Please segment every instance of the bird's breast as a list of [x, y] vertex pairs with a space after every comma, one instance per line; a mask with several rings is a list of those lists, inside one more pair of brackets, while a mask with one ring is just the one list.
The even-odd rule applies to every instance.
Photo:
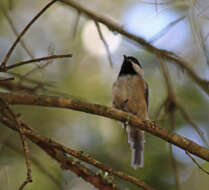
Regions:
[[146, 119], [147, 117], [147, 112], [145, 94], [145, 81], [137, 75], [126, 75], [128, 76], [123, 76], [118, 78], [118, 80], [114, 83], [113, 88], [113, 104], [116, 108], [121, 109], [125, 111], [130, 112], [138, 116], [142, 119]]

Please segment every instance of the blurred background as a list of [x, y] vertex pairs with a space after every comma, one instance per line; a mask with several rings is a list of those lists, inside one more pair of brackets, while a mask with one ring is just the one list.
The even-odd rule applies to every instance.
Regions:
[[[61, 3], [55, 3], [35, 22], [23, 38], [26, 49], [19, 44], [9, 60], [8, 64], [13, 64], [20, 61], [56, 54], [72, 53], [74, 57], [67, 59], [57, 59], [52, 61], [29, 64], [12, 70], [8, 76], [14, 76], [16, 81], [10, 82], [15, 87], [0, 84], [0, 92], [15, 91], [24, 91], [33, 87], [33, 93], [49, 95], [59, 95], [67, 97], [73, 97], [95, 103], [111, 106], [111, 96], [112, 85], [118, 74], [123, 58], [123, 54], [134, 56], [140, 60], [144, 69], [145, 78], [149, 85], [150, 91], [150, 100], [149, 114], [150, 120], [156, 120], [160, 126], [170, 130], [169, 117], [162, 111], [159, 115], [159, 107], [167, 97], [167, 92], [161, 70], [155, 56], [128, 39], [100, 24], [101, 31], [110, 49], [112, 66], [103, 43], [100, 38], [94, 22], [74, 9]], [[165, 190], [171, 190], [176, 189], [174, 175], [168, 143], [158, 138], [146, 133], [145, 156], [145, 164], [143, 168], [135, 170], [130, 166], [131, 153], [126, 134], [120, 123], [113, 120], [84, 113], [62, 109], [27, 106], [13, 106], [14, 113], [21, 114], [21, 119], [41, 134], [51, 138], [73, 149], [86, 151], [96, 159], [111, 167], [137, 177], [156, 189]], [[209, 80], [209, 70], [208, 65], [209, 61], [209, 0], [142, 0], [121, 0], [113, 1], [91, 0], [79, 0], [78, 2], [99, 14], [104, 15], [128, 31], [145, 39], [157, 47], [172, 51], [186, 60], [199, 76]], [[30, 152], [33, 162], [32, 169], [33, 183], [26, 186], [24, 190], [56, 190], [60, 189], [67, 190], [79, 190], [83, 189], [90, 190], [95, 188], [70, 172], [61, 170], [59, 165], [34, 145], [30, 143]], [[0, 0], [0, 61], [2, 61], [8, 50], [16, 38], [15, 29], [18, 34], [34, 16], [40, 10], [50, 1], [47, 0]], [[184, 107], [204, 134], [205, 138], [208, 139], [209, 131], [209, 98], [187, 75], [187, 74], [174, 64], [168, 63], [169, 69], [176, 95]], [[26, 169], [19, 134], [8, 129], [1, 124], [0, 131], [0, 190], [17, 189], [26, 177]], [[208, 176], [199, 169], [184, 152], [177, 148], [173, 147], [174, 157], [178, 165], [181, 187], [185, 189], [195, 190], [199, 189], [206, 190], [209, 186]], [[189, 138], [202, 145], [206, 146], [192, 127], [184, 118], [181, 113], [177, 110], [175, 132]], [[114, 177], [117, 185], [122, 189], [138, 189], [137, 187]], [[198, 160], [202, 167], [209, 171], [209, 163], [199, 159]], [[0, 73], [0, 77], [5, 77], [5, 73]]]

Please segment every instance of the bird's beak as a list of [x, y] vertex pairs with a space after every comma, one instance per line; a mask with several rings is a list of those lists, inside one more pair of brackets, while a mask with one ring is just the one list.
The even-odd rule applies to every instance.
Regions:
[[123, 55], [125, 61], [127, 58], [127, 56], [125, 55]]

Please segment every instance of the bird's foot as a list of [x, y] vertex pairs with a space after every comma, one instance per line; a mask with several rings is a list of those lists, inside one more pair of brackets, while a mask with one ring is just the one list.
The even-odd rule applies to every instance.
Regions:
[[126, 128], [129, 124], [130, 118], [130, 116], [128, 115], [125, 122], [124, 123], [124, 124], [125, 130]]

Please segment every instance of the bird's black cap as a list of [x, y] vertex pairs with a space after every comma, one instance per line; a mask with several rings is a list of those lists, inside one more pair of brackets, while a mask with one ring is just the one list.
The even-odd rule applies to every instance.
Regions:
[[135, 57], [131, 56], [122, 55], [124, 56], [124, 58], [123, 63], [121, 67], [121, 69], [119, 75], [119, 76], [128, 75], [135, 75], [137, 74], [133, 67], [131, 62], [133, 62], [138, 65], [139, 65], [140, 68], [142, 68], [141, 64], [139, 62]]

